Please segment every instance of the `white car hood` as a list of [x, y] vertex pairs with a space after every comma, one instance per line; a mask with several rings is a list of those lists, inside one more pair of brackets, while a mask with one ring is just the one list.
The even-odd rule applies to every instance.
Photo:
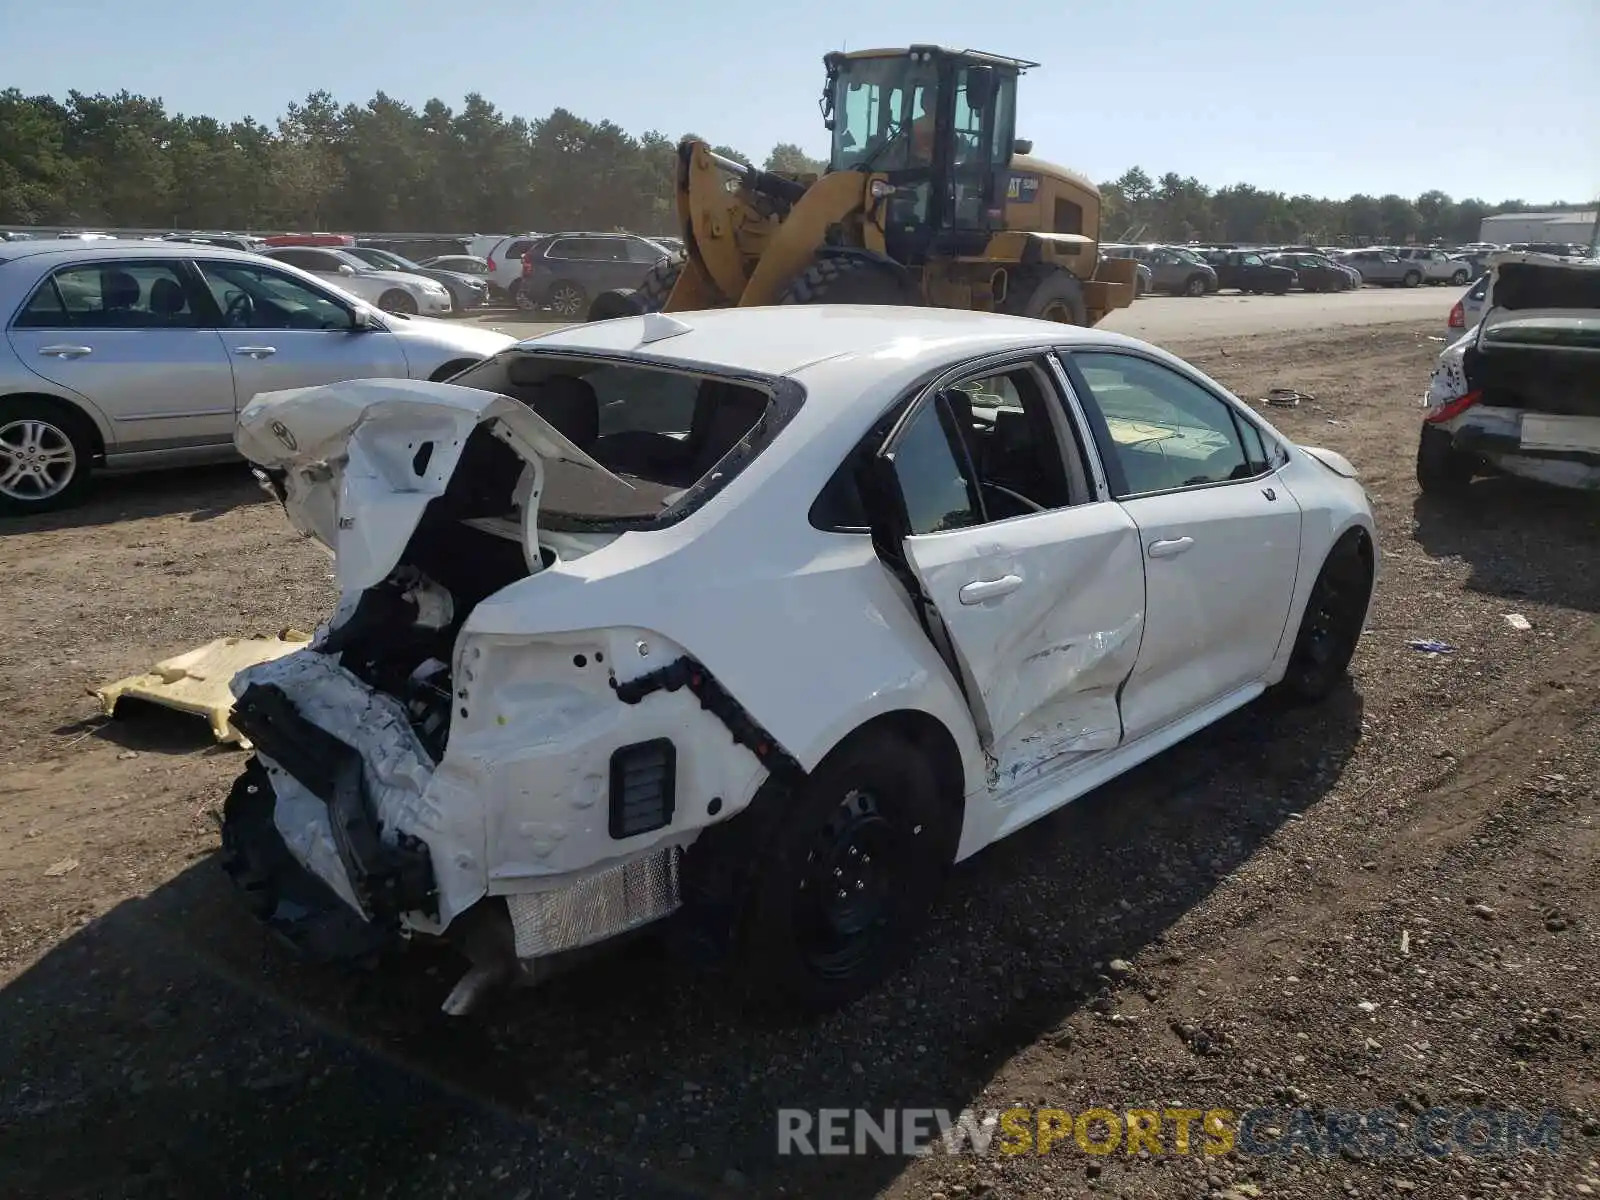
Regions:
[[240, 415], [234, 444], [245, 458], [260, 467], [283, 471], [284, 506], [293, 525], [332, 551], [340, 592], [361, 591], [382, 581], [396, 568], [427, 505], [445, 491], [471, 432], [485, 423], [530, 465], [517, 491], [522, 511], [524, 549], [531, 572], [539, 569], [536, 518], [545, 462], [567, 462], [598, 473], [625, 490], [630, 485], [606, 470], [524, 404], [489, 391], [444, 383], [395, 379], [359, 379], [326, 385], [258, 394]]

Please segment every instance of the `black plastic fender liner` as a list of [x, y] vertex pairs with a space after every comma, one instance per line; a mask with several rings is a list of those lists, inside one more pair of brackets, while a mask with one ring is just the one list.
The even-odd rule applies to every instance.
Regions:
[[438, 918], [437, 885], [428, 849], [420, 839], [401, 833], [395, 845], [385, 842], [367, 796], [361, 755], [353, 748], [303, 717], [280, 688], [270, 684], [251, 684], [238, 699], [229, 720], [255, 743], [258, 751], [285, 770], [327, 806], [336, 849], [368, 917], [389, 924], [405, 911], [421, 911]]
[[702, 708], [718, 718], [729, 731], [735, 742], [748, 748], [772, 775], [803, 775], [799, 764], [744, 708], [715, 678], [702, 664], [687, 655], [660, 668], [625, 682], [611, 681], [617, 697], [632, 706], [656, 691], [676, 691], [686, 686], [699, 701]]
[[303, 867], [291, 854], [274, 822], [275, 796], [268, 771], [258, 758], [253, 755], [227, 795], [222, 813], [220, 866], [239, 890], [253, 915], [294, 951], [312, 961], [367, 964], [403, 944], [397, 929], [369, 922], [320, 879]]

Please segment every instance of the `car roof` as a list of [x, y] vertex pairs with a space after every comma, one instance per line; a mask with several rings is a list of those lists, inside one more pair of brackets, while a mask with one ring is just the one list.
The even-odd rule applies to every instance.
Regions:
[[49, 255], [62, 262], [102, 260], [120, 258], [169, 258], [176, 254], [191, 255], [198, 254], [249, 261], [258, 257], [255, 253], [209, 244], [168, 241], [117, 241], [77, 243], [47, 240], [22, 242], [0, 244], [0, 263]]
[[[1011, 316], [957, 310], [884, 306], [816, 305], [739, 308], [641, 316], [572, 326], [518, 343], [519, 347], [544, 352], [570, 350], [614, 354], [636, 353], [649, 358], [771, 376], [794, 376], [821, 362], [880, 363], [872, 377], [924, 372], [990, 352], [1030, 346], [1085, 344], [1143, 347], [1143, 343], [1113, 332]], [[655, 329], [669, 333], [657, 340], [643, 341]], [[687, 327], [687, 332], [672, 333], [667, 321]]]

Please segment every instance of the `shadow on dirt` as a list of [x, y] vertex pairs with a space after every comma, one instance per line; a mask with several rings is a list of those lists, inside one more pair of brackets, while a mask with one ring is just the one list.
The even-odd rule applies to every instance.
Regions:
[[237, 754], [237, 748], [220, 746], [213, 737], [208, 719], [198, 715], [179, 711], [136, 698], [124, 697], [119, 700], [111, 718], [99, 714], [61, 726], [51, 731], [53, 735], [62, 737], [87, 736], [136, 752], [181, 756], [199, 753]]
[[1460, 499], [1446, 500], [1420, 494], [1413, 505], [1416, 541], [1430, 557], [1459, 557], [1471, 566], [1468, 588], [1510, 599], [1519, 598], [1600, 613], [1600, 573], [1594, 570], [1595, 545], [1600, 541], [1600, 496], [1546, 486], [1508, 476], [1476, 480]]
[[166, 470], [139, 474], [97, 476], [83, 504], [63, 511], [0, 521], [0, 535], [48, 532], [114, 524], [128, 520], [187, 513], [191, 522], [209, 521], [243, 505], [270, 501], [242, 461], [208, 466]]
[[753, 1194], [868, 1195], [888, 1185], [907, 1162], [890, 1156], [782, 1158], [776, 1154], [778, 1108], [989, 1108], [981, 1093], [1002, 1064], [1082, 1008], [1112, 1009], [1118, 987], [1099, 964], [1149, 948], [1293, 815], [1315, 804], [1339, 778], [1361, 733], [1361, 697], [1347, 689], [1315, 709], [1255, 704], [959, 868], [914, 962], [879, 991], [841, 1014], [800, 1027], [742, 1011], [734, 989], [667, 956], [658, 940], [641, 941], [533, 991], [498, 994], [475, 1019], [453, 1023], [435, 1014], [463, 964], [441, 952], [420, 952], [363, 974], [296, 963], [247, 918], [212, 860], [200, 862], [144, 900], [129, 901], [59, 945], [0, 994], [0, 1194], [46, 1196], [170, 1194], [441, 1194], [447, 1180], [457, 1196]]

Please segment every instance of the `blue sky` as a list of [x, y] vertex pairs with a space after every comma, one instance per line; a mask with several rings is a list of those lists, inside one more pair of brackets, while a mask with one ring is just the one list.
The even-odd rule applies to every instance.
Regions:
[[529, 0], [473, 0], [458, 7], [438, 0], [285, 0], [243, 7], [218, 0], [0, 0], [0, 84], [32, 93], [133, 91], [162, 97], [171, 109], [229, 119], [248, 114], [269, 121], [291, 100], [325, 87], [340, 101], [365, 102], [378, 89], [417, 105], [435, 95], [454, 106], [476, 89], [505, 112], [538, 117], [561, 105], [588, 119], [609, 118], [630, 131], [696, 132], [760, 158], [777, 141], [794, 141], [820, 156], [826, 144], [816, 105], [826, 50], [932, 41], [1036, 59], [1044, 64], [1024, 78], [1018, 133], [1034, 140], [1036, 153], [1105, 181], [1133, 165], [1194, 176], [1213, 186], [1236, 182], [1319, 195], [1443, 190], [1458, 198], [1592, 201], [1600, 191], [1600, 0], [1121, 0], [1096, 6], [1063, 0], [934, 0], [879, 6], [848, 0], [750, 3], [727, 0], [623, 0], [560, 6]]

